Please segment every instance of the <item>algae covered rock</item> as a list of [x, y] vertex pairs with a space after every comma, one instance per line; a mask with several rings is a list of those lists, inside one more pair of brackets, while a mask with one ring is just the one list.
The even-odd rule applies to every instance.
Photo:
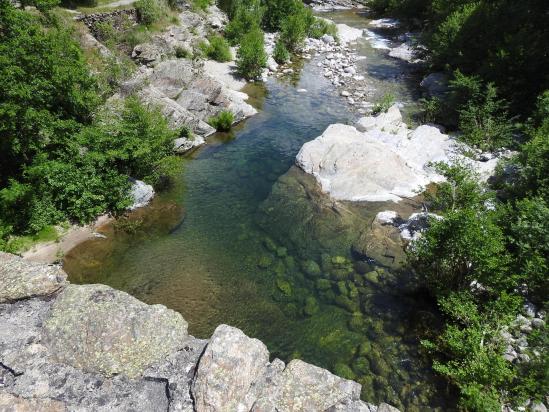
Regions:
[[60, 267], [56, 266], [48, 266], [27, 261], [15, 255], [0, 252], [0, 303], [11, 302], [32, 297], [44, 296], [48, 296], [57, 292], [67, 285], [66, 279], [66, 275]]
[[45, 341], [53, 357], [62, 362], [83, 370], [99, 372], [107, 376], [122, 374], [132, 377], [140, 376], [144, 369], [153, 363], [182, 348], [187, 338], [187, 323], [180, 314], [161, 305], [148, 305], [127, 294], [103, 285], [69, 285], [59, 296], [52, 307], [51, 314], [44, 324]]
[[261, 268], [265, 269], [269, 267], [273, 264], [273, 258], [269, 255], [263, 255], [259, 258], [258, 262], [258, 266]]
[[319, 305], [317, 301], [314, 297], [307, 297], [305, 303], [304, 309], [303, 310], [305, 315], [309, 316], [313, 315], [319, 311]]
[[337, 375], [342, 377], [346, 379], [352, 380], [356, 378], [355, 374], [349, 366], [341, 363], [335, 364], [334, 371]]
[[199, 362], [192, 388], [192, 393], [195, 400], [195, 410], [200, 412], [205, 411], [231, 411], [250, 410], [255, 400], [250, 391], [255, 383], [259, 380], [266, 371], [269, 360], [269, 353], [265, 345], [259, 340], [250, 338], [238, 329], [225, 325], [220, 325], [216, 329]]
[[315, 261], [311, 260], [307, 260], [303, 262], [302, 263], [302, 268], [306, 275], [312, 278], [320, 276], [321, 272], [320, 267]]
[[277, 278], [276, 280], [276, 284], [279, 291], [281, 292], [286, 296], [292, 296], [292, 287], [289, 281], [285, 280], [286, 279]]

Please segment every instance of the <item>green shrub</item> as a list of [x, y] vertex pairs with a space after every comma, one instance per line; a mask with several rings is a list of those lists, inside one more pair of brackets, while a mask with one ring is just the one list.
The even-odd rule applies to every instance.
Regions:
[[225, 30], [225, 36], [232, 45], [237, 45], [245, 34], [253, 30], [259, 29], [261, 24], [264, 9], [261, 5], [261, 0], [238, 0], [233, 3], [230, 15], [230, 21]]
[[462, 138], [466, 143], [476, 146], [482, 149], [496, 149], [511, 143], [513, 135], [513, 126], [510, 121], [507, 112], [507, 103], [503, 100], [497, 98], [497, 90], [493, 84], [488, 84], [485, 89], [472, 97], [465, 106], [459, 109], [459, 125], [460, 129], [463, 133]]
[[218, 131], [225, 132], [231, 130], [234, 120], [234, 116], [232, 112], [228, 111], [221, 111], [217, 116], [209, 118], [208, 123]]
[[194, 9], [197, 10], [201, 10], [206, 11], [211, 4], [212, 4], [212, 0], [192, 0], [192, 4]]
[[283, 41], [279, 38], [276, 42], [273, 52], [273, 57], [276, 62], [280, 64], [284, 64], [290, 60], [290, 54]]
[[232, 60], [232, 54], [228, 42], [222, 37], [218, 35], [208, 36], [208, 43], [210, 44], [202, 43], [201, 48], [202, 50], [208, 58], [215, 60], [219, 62], [226, 62]]
[[281, 23], [280, 39], [290, 52], [295, 52], [301, 47], [307, 35], [309, 24], [309, 14], [303, 9], [305, 11], [286, 16]]
[[331, 22], [321, 18], [314, 18], [314, 19], [308, 30], [308, 37], [319, 39], [325, 34], [330, 35], [336, 39], [338, 34], [336, 25]]
[[178, 58], [192, 58], [192, 52], [186, 48], [184, 47], [176, 47], [175, 52], [175, 56]]
[[149, 26], [157, 22], [164, 16], [168, 13], [168, 9], [167, 4], [164, 0], [138, 0], [135, 4], [139, 20], [143, 25]]
[[249, 80], [257, 79], [261, 76], [263, 68], [266, 68], [267, 56], [264, 49], [264, 41], [263, 32], [257, 28], [243, 36], [237, 55], [237, 68], [240, 75]]
[[281, 30], [283, 21], [289, 16], [295, 15], [301, 13], [304, 8], [304, 6], [301, 0], [264, 0], [263, 3], [265, 7], [265, 11], [262, 23], [264, 28], [269, 31], [274, 32]]
[[109, 19], [105, 21], [100, 21], [95, 24], [94, 29], [97, 38], [104, 43], [109, 47], [112, 47], [112, 42], [116, 39], [118, 32], [114, 26], [114, 22]]
[[390, 93], [386, 93], [380, 100], [375, 103], [372, 109], [372, 114], [374, 115], [378, 115], [378, 114], [387, 112], [390, 107], [395, 104], [395, 97], [394, 95]]

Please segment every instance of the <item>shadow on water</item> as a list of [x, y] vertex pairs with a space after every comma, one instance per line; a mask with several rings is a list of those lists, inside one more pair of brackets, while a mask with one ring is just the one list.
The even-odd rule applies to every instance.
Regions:
[[[410, 293], [408, 273], [353, 258], [351, 248], [379, 210], [390, 208], [406, 214], [413, 210], [407, 202], [400, 204], [369, 203], [365, 205], [332, 201], [319, 191], [314, 179], [293, 166], [296, 154], [304, 143], [319, 135], [331, 123], [351, 123], [355, 117], [341, 101], [336, 90], [320, 75], [314, 60], [310, 65], [300, 61], [300, 72], [284, 80], [270, 80], [264, 85], [252, 85], [247, 88], [251, 103], [261, 109], [260, 113], [239, 125], [230, 133], [214, 135], [206, 146], [183, 159], [181, 176], [172, 189], [156, 197], [151, 206], [134, 212], [127, 218], [99, 229], [106, 237], [91, 240], [78, 246], [66, 255], [64, 265], [73, 283], [104, 283], [128, 292], [149, 303], [161, 303], [181, 313], [189, 323], [190, 332], [199, 337], [208, 337], [219, 323], [231, 324], [264, 341], [273, 355], [287, 360], [298, 357], [360, 382], [363, 386], [363, 399], [373, 402], [385, 401], [410, 411], [449, 407], [442, 401], [445, 397], [418, 350], [418, 336], [425, 330], [436, 327], [437, 320], [428, 301]], [[414, 101], [413, 93], [404, 82], [388, 80], [380, 74], [369, 78], [378, 93], [394, 90], [408, 104]], [[395, 66], [375, 50], [363, 50], [378, 72], [393, 72]], [[363, 25], [363, 17], [352, 16]]]

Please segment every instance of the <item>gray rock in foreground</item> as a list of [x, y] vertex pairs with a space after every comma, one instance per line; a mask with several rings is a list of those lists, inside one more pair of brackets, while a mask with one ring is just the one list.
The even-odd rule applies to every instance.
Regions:
[[66, 285], [66, 274], [59, 267], [30, 263], [6, 253], [0, 252], [0, 277], [1, 281], [0, 290], [0, 303], [9, 302], [36, 296], [48, 296], [58, 291]]
[[160, 305], [147, 305], [125, 293], [103, 285], [68, 285], [61, 269], [33, 264], [10, 254], [0, 254], [0, 291], [4, 299], [0, 306], [0, 410], [5, 411], [198, 411], [253, 411], [257, 412], [324, 411], [372, 412], [383, 410], [359, 400], [361, 387], [358, 383], [338, 377], [323, 369], [295, 359], [286, 366], [278, 358], [269, 363], [269, 352], [262, 342], [248, 337], [238, 329], [224, 325], [218, 327], [209, 342], [187, 335], [187, 324], [179, 314]]

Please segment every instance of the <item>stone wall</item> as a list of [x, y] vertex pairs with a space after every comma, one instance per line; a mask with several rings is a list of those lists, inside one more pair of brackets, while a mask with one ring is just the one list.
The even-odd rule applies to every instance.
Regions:
[[397, 410], [386, 404], [376, 406], [360, 401], [361, 387], [358, 383], [335, 376], [328, 371], [296, 359], [287, 364], [278, 359], [271, 361], [267, 348], [261, 341], [248, 337], [241, 330], [221, 324], [209, 340], [197, 339], [187, 333], [187, 323], [181, 315], [161, 305], [148, 305], [125, 293], [103, 285], [73, 285], [67, 282], [65, 273], [58, 267], [28, 262], [16, 256], [0, 252], [0, 410], [31, 411], [162, 411], [230, 412], [235, 411], [322, 411], [393, 412]]
[[97, 26], [98, 23], [108, 23], [113, 25], [113, 28], [119, 31], [126, 29], [128, 25], [132, 25], [138, 22], [138, 16], [135, 8], [129, 8], [131, 9], [126, 9], [100, 13], [86, 14], [77, 17], [76, 20], [81, 21], [87, 26], [90, 31], [95, 37], [99, 37]]

